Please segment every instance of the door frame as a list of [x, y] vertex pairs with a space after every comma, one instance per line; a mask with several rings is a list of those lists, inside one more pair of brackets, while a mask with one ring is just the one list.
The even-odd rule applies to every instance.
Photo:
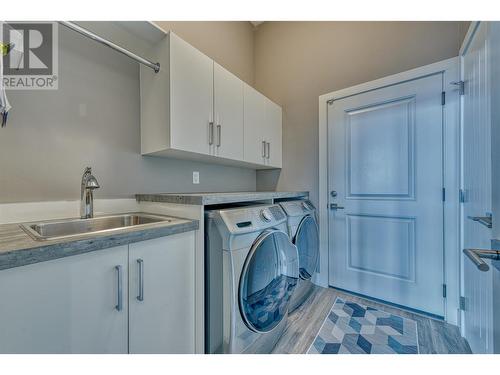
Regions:
[[446, 198], [444, 204], [444, 279], [442, 283], [446, 284], [445, 319], [448, 323], [459, 324], [460, 248], [460, 209], [459, 199], [460, 177], [460, 144], [459, 99], [458, 88], [450, 83], [459, 80], [459, 57], [455, 57], [445, 60], [340, 90], [324, 94], [319, 97], [319, 204], [318, 208], [320, 244], [320, 269], [313, 281], [320, 286], [329, 287], [329, 222], [328, 165], [328, 125], [327, 114], [329, 101], [342, 99], [346, 97], [436, 74], [443, 74], [443, 89], [446, 94], [446, 100], [443, 109], [443, 182], [446, 193]]

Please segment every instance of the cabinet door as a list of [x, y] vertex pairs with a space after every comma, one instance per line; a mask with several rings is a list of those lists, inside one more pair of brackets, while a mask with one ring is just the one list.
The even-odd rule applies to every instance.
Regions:
[[218, 156], [235, 160], [243, 160], [243, 82], [231, 73], [216, 63], [214, 63], [214, 99], [215, 131], [215, 154]]
[[189, 232], [132, 244], [129, 246], [130, 294], [129, 345], [130, 353], [195, 353], [195, 287], [194, 232]]
[[210, 124], [213, 120], [213, 61], [208, 57], [172, 33], [170, 33], [170, 83], [171, 87], [170, 104], [170, 125], [171, 148], [203, 154], [210, 154], [209, 136]]
[[265, 136], [268, 143], [267, 158], [268, 165], [277, 168], [282, 168], [282, 111], [281, 107], [266, 98], [266, 117]]
[[262, 165], [265, 164], [265, 160], [264, 130], [266, 118], [266, 98], [257, 91], [248, 85], [244, 83], [244, 161]]
[[[0, 271], [0, 353], [128, 353], [127, 339], [127, 297], [127, 271], [128, 249], [126, 245], [114, 248], [107, 249], [46, 262]], [[118, 271], [115, 266], [121, 267], [121, 311], [117, 310], [119, 289], [118, 284]]]

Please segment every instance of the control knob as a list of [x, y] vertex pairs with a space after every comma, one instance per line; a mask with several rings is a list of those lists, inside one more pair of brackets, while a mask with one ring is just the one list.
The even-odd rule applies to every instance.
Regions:
[[265, 209], [262, 209], [260, 213], [261, 218], [266, 222], [270, 222], [272, 219], [272, 217], [269, 211]]

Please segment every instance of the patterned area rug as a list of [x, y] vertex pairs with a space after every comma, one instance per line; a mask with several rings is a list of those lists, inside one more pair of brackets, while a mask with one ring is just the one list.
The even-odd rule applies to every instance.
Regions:
[[414, 320], [385, 312], [371, 307], [337, 298], [331, 310], [307, 354], [418, 354], [418, 344], [417, 325]]

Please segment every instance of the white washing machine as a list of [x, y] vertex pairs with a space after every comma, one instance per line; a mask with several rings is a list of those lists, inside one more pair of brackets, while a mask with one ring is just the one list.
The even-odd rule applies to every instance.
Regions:
[[290, 299], [297, 284], [299, 275], [298, 256], [297, 249], [288, 236], [286, 215], [279, 205], [259, 205], [208, 211], [205, 214], [205, 337], [206, 353], [270, 353], [286, 327]]
[[279, 203], [287, 215], [288, 231], [290, 238], [297, 248], [299, 257], [299, 277], [298, 284], [291, 299], [289, 312], [292, 312], [306, 300], [312, 291], [314, 286], [311, 280], [318, 266], [319, 260], [319, 234], [316, 216], [316, 210], [313, 204], [307, 199], [284, 201]]

